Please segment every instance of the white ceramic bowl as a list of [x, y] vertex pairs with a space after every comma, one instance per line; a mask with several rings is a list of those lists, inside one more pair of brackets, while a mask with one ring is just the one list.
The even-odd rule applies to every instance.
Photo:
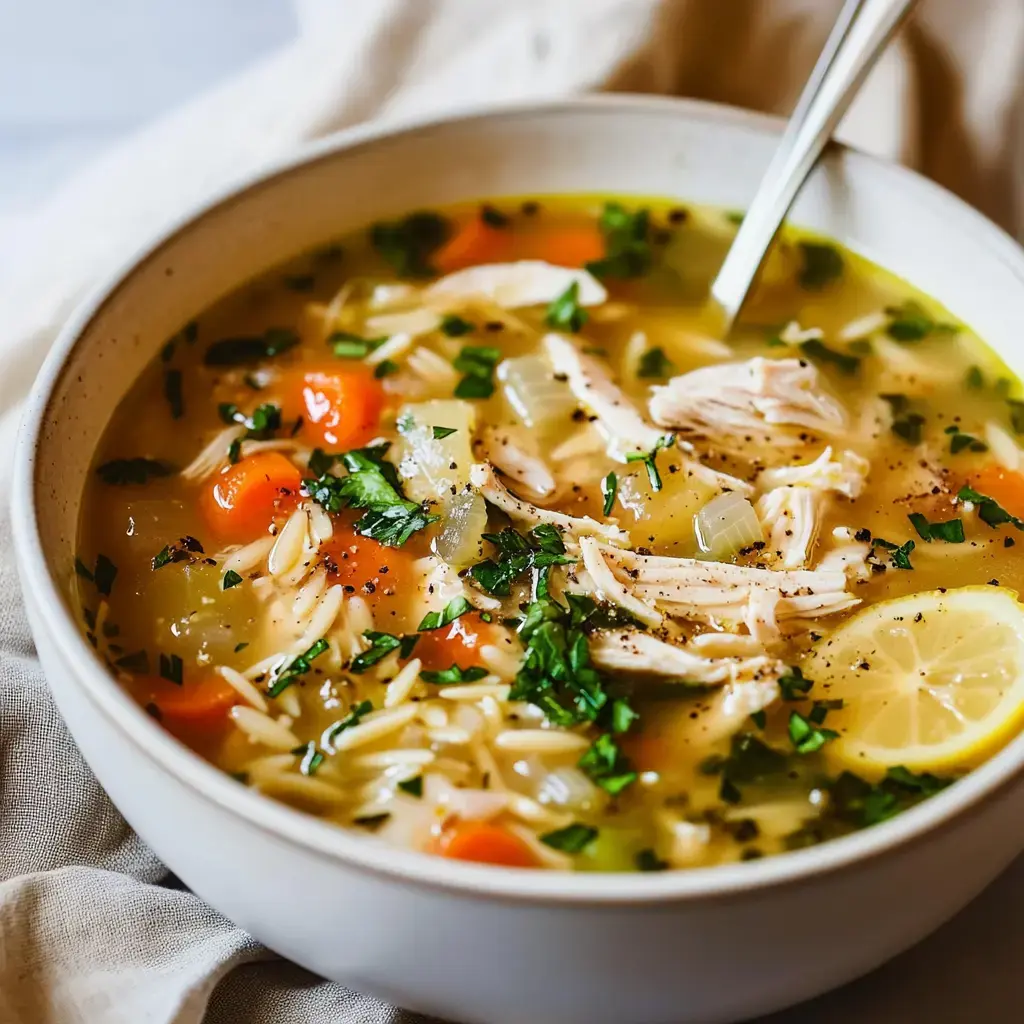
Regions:
[[[648, 194], [734, 207], [745, 206], [777, 140], [777, 121], [690, 102], [602, 97], [386, 130], [365, 128], [322, 143], [186, 218], [106, 284], [64, 329], [34, 389], [18, 447], [14, 526], [29, 615], [56, 700], [88, 762], [121, 811], [148, 844], [196, 893], [278, 952], [330, 978], [404, 1006], [455, 1020], [493, 1024], [643, 1024], [734, 1021], [797, 1002], [866, 972], [926, 935], [970, 900], [1024, 847], [1024, 736], [953, 788], [886, 824], [803, 852], [733, 866], [645, 875], [571, 875], [473, 866], [384, 847], [373, 839], [335, 828], [250, 792], [175, 742], [118, 688], [76, 627], [68, 608], [79, 506], [91, 455], [113, 409], [161, 344], [181, 323], [244, 280], [284, 259], [385, 215], [472, 197], [570, 192]], [[1020, 371], [1024, 294], [1024, 257], [1015, 244], [970, 208], [914, 174], [835, 147], [804, 191], [791, 219], [836, 238], [936, 296]]]

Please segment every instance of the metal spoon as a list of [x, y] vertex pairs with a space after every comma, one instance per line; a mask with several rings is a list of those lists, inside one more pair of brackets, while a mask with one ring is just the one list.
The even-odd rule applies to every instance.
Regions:
[[729, 333], [772, 242], [799, 191], [866, 76], [901, 23], [918, 0], [847, 0], [794, 110], [778, 148], [747, 211], [710, 291], [724, 316], [723, 337]]

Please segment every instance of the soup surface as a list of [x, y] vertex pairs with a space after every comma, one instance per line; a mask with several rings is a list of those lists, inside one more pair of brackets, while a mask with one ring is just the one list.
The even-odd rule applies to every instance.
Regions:
[[95, 460], [81, 522], [77, 581], [88, 638], [133, 696], [169, 731], [240, 781], [270, 796], [391, 843], [456, 859], [551, 869], [648, 871], [747, 860], [819, 842], [884, 820], [938, 791], [1011, 738], [1021, 724], [1024, 623], [1015, 593], [1024, 578], [1024, 481], [1018, 473], [1024, 407], [1005, 369], [969, 330], [903, 283], [828, 242], [790, 232], [778, 243], [733, 340], [717, 341], [704, 296], [736, 226], [729, 214], [657, 201], [557, 198], [467, 205], [381, 223], [248, 284], [181, 328], [117, 409]]

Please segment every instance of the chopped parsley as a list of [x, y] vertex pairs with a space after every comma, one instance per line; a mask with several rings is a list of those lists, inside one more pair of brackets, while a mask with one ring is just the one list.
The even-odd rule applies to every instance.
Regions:
[[650, 268], [652, 260], [650, 237], [649, 211], [644, 207], [632, 213], [616, 202], [607, 202], [599, 219], [599, 228], [605, 241], [605, 254], [602, 258], [586, 263], [586, 270], [600, 278], [633, 278], [643, 276]]
[[347, 507], [367, 510], [353, 525], [357, 532], [388, 546], [398, 547], [405, 543], [411, 535], [437, 521], [438, 516], [427, 513], [424, 506], [404, 498], [395, 468], [384, 459], [389, 445], [383, 444], [372, 447], [359, 449], [342, 454], [340, 458], [348, 472], [348, 476], [338, 477], [326, 471], [317, 478], [303, 480], [303, 486], [310, 497], [329, 512], [336, 513]]
[[223, 367], [251, 364], [283, 354], [299, 344], [299, 336], [293, 329], [272, 326], [261, 335], [232, 337], [220, 340], [210, 345], [204, 356], [204, 365]]
[[834, 365], [843, 375], [854, 375], [858, 372], [862, 357], [831, 349], [818, 339], [811, 339], [801, 343], [800, 348], [803, 353], [810, 358], [819, 362]]
[[844, 269], [844, 261], [838, 250], [830, 244], [801, 241], [796, 244], [801, 260], [801, 266], [797, 279], [801, 288], [811, 291], [820, 291], [841, 276]]
[[421, 671], [420, 678], [427, 683], [438, 685], [455, 685], [474, 682], [484, 678], [488, 673], [487, 669], [481, 666], [472, 666], [464, 669], [455, 663], [447, 669], [432, 671]]
[[235, 645], [234, 649], [234, 653], [239, 653], [249, 646], [249, 642], [240, 642]]
[[783, 700], [788, 701], [796, 701], [804, 699], [813, 686], [813, 681], [805, 677], [799, 667], [793, 666], [786, 673], [779, 677], [778, 682]]
[[159, 675], [166, 680], [177, 685], [183, 685], [183, 661], [178, 655], [174, 654], [166, 655], [160, 652], [159, 657]]
[[475, 328], [474, 324], [454, 314], [449, 313], [442, 316], [439, 326], [440, 331], [448, 337], [460, 337], [472, 332]]
[[556, 528], [548, 524], [541, 524], [533, 529], [525, 536], [509, 527], [496, 534], [484, 534], [483, 537], [497, 548], [497, 556], [475, 565], [470, 570], [471, 577], [487, 592], [497, 596], [509, 596], [511, 584], [523, 574], [535, 568], [545, 572], [551, 565], [570, 564], [576, 560], [565, 554], [565, 547]]
[[765, 729], [767, 722], [767, 717], [765, 711], [761, 710], [748, 715], [757, 728], [763, 731]]
[[333, 752], [333, 742], [339, 734], [359, 724], [360, 720], [373, 710], [373, 704], [368, 700], [364, 700], [356, 704], [352, 705], [344, 717], [334, 723], [325, 730], [321, 738], [321, 746], [328, 750]]
[[164, 395], [169, 405], [172, 419], [180, 419], [184, 414], [183, 377], [181, 370], [169, 369], [164, 372]]
[[1010, 415], [1010, 423], [1013, 430], [1018, 435], [1024, 433], [1024, 402], [1013, 399], [1007, 399], [1007, 403]]
[[885, 311], [891, 318], [886, 330], [887, 335], [897, 341], [905, 343], [921, 341], [934, 334], [952, 334], [958, 331], [956, 325], [934, 321], [917, 302], [910, 300], [897, 307], [888, 307]]
[[97, 468], [96, 472], [103, 482], [109, 485], [125, 486], [146, 484], [150, 478], [168, 476], [175, 470], [167, 462], [140, 457], [127, 459], [117, 459], [104, 463]]
[[889, 553], [891, 565], [895, 568], [905, 570], [910, 570], [914, 568], [910, 561], [910, 555], [916, 546], [914, 540], [909, 540], [901, 545], [876, 537], [872, 541], [872, 546], [881, 548]]
[[662, 379], [670, 376], [675, 372], [675, 367], [665, 354], [663, 348], [655, 347], [644, 352], [638, 363], [637, 376], [642, 379]]
[[643, 872], [656, 872], [666, 870], [670, 867], [669, 863], [658, 856], [655, 850], [648, 847], [637, 852], [634, 857], [634, 863], [638, 871]]
[[396, 374], [400, 368], [396, 361], [389, 359], [384, 359], [375, 366], [374, 371], [374, 378], [381, 379]]
[[829, 741], [837, 738], [838, 734], [833, 730], [822, 727], [794, 710], [790, 714], [788, 726], [788, 734], [795, 750], [802, 755], [813, 753], [819, 750]]
[[[923, 415], [914, 411], [906, 411], [906, 405], [908, 401], [904, 395], [894, 396], [883, 395], [893, 408], [894, 418], [891, 427], [891, 432], [911, 445], [916, 445], [920, 443], [923, 437], [923, 428], [926, 421]], [[902, 403], [894, 402], [894, 399], [902, 399]]]
[[433, 611], [427, 613], [418, 626], [418, 631], [426, 631], [438, 629], [448, 625], [464, 614], [473, 610], [473, 607], [465, 596], [459, 595], [451, 600], [441, 612]]
[[371, 243], [381, 256], [401, 277], [428, 277], [435, 273], [430, 261], [434, 253], [448, 238], [451, 232], [449, 222], [439, 214], [429, 211], [416, 211], [399, 220], [373, 224], [369, 234]]
[[[988, 451], [988, 444], [964, 432], [956, 425], [951, 425], [945, 429], [945, 433], [950, 436], [950, 454], [957, 454], [966, 449], [976, 453]], [[1015, 432], [1024, 432], [1024, 422], [1021, 422], [1021, 429]]]
[[957, 494], [957, 499], [962, 502], [966, 501], [972, 503], [977, 507], [979, 518], [989, 526], [994, 527], [1008, 523], [1012, 524], [1019, 530], [1024, 530], [1024, 520], [1012, 515], [1003, 508], [993, 499], [976, 491], [968, 486], [963, 486]]
[[510, 222], [510, 217], [490, 204], [483, 204], [480, 208], [480, 219], [487, 225], [494, 228], [505, 228]]
[[389, 339], [385, 337], [375, 338], [366, 338], [346, 331], [338, 331], [331, 334], [327, 341], [336, 357], [346, 359], [363, 359]]
[[267, 691], [268, 696], [273, 697], [277, 696], [311, 670], [311, 662], [329, 649], [329, 644], [325, 638], [320, 638], [302, 654], [295, 657], [272, 673], [270, 684]]
[[493, 394], [495, 386], [493, 379], [494, 370], [501, 357], [501, 351], [497, 348], [485, 346], [464, 346], [459, 355], [453, 362], [454, 368], [465, 376], [456, 385], [454, 393], [455, 397], [465, 399], [487, 398]]
[[442, 440], [457, 432], [457, 428], [444, 427], [435, 425], [431, 427], [432, 433], [432, 438], [435, 440]]
[[712, 756], [700, 764], [702, 774], [721, 776], [719, 795], [724, 802], [734, 804], [742, 800], [739, 784], [756, 784], [779, 776], [786, 772], [789, 762], [786, 755], [765, 743], [751, 733], [736, 733], [731, 739], [729, 754], [725, 757]]
[[324, 760], [324, 754], [318, 750], [315, 742], [311, 740], [306, 743], [295, 748], [290, 753], [301, 758], [299, 769], [302, 775], [313, 776]]
[[644, 463], [652, 490], [658, 493], [662, 488], [662, 480], [656, 465], [656, 456], [661, 450], [672, 447], [675, 442], [675, 435], [669, 434], [659, 438], [652, 450], [646, 453], [636, 452], [626, 453], [626, 463], [639, 462]]
[[282, 412], [278, 406], [268, 403], [262, 404], [256, 408], [250, 416], [246, 416], [233, 403], [223, 403], [218, 406], [219, 416], [225, 423], [243, 425], [246, 429], [245, 438], [253, 440], [269, 440], [280, 429], [282, 421]]
[[601, 733], [579, 760], [578, 765], [593, 782], [613, 796], [617, 796], [636, 781], [638, 775], [610, 733]]
[[422, 797], [423, 791], [423, 777], [421, 775], [401, 781], [397, 784], [397, 788], [403, 792], [417, 799]]
[[316, 477], [320, 477], [329, 472], [336, 462], [338, 457], [327, 453], [319, 448], [315, 448], [311, 454], [308, 463], [309, 472]]
[[242, 583], [243, 581], [243, 577], [233, 570], [228, 570], [223, 577], [222, 588], [224, 590], [230, 589]]
[[878, 784], [873, 784], [850, 772], [843, 772], [829, 786], [830, 799], [829, 814], [856, 828], [868, 827], [889, 819], [902, 811], [948, 787], [955, 779], [936, 776], [930, 773], [917, 774], [901, 766], [889, 768], [886, 775]]
[[949, 543], [962, 543], [965, 539], [964, 526], [961, 518], [945, 521], [930, 522], [922, 513], [910, 513], [908, 518], [921, 539], [927, 542], [934, 540], [939, 540]]
[[617, 494], [618, 482], [617, 476], [614, 472], [610, 472], [601, 480], [601, 492], [603, 499], [603, 513], [606, 517], [611, 514]]
[[974, 389], [984, 388], [985, 382], [981, 368], [976, 365], [972, 365], [968, 370], [965, 376], [964, 383], [967, 388]]
[[566, 853], [577, 854], [586, 849], [598, 836], [598, 830], [590, 826], [578, 823], [574, 823], [565, 827], [543, 834], [539, 837], [541, 842], [552, 848]]
[[204, 554], [204, 549], [200, 541], [192, 536], [187, 535], [166, 546], [151, 560], [151, 566], [154, 571], [168, 564], [185, 561], [193, 561], [196, 554]]
[[369, 630], [363, 632], [364, 638], [370, 642], [370, 647], [354, 657], [349, 667], [350, 671], [355, 674], [361, 674], [382, 660], [394, 650], [398, 650], [400, 658], [405, 659], [409, 657], [418, 639], [417, 635], [405, 636], [398, 636], [384, 632]]
[[98, 592], [102, 595], [109, 597], [118, 572], [117, 566], [105, 555], [98, 554], [93, 572], [93, 580]]
[[578, 302], [579, 284], [575, 279], [561, 295], [552, 301], [547, 308], [545, 319], [546, 324], [554, 329], [576, 333], [580, 331], [589, 318], [587, 311]]

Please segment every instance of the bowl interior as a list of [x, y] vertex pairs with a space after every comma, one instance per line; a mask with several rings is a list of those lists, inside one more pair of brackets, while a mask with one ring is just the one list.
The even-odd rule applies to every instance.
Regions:
[[[564, 193], [601, 193], [670, 196], [686, 201], [741, 208], [747, 204], [777, 140], [778, 122], [704, 104], [605, 97], [416, 126], [396, 134], [370, 129], [327, 142], [186, 220], [125, 267], [68, 325], [40, 378], [21, 441], [22, 520], [33, 549], [24, 554], [32, 585], [49, 588], [64, 606], [60, 628], [98, 679], [103, 669], [69, 618], [79, 505], [91, 458], [112, 411], [152, 356], [189, 318], [244, 281], [275, 264], [381, 217], [472, 197]], [[832, 237], [930, 293], [990, 344], [1017, 373], [1024, 369], [1018, 325], [1024, 321], [1024, 259], [1015, 244], [971, 209], [914, 175], [836, 146], [812, 177], [791, 214], [793, 221]], [[833, 856], [831, 847], [858, 848], [938, 820], [953, 808], [951, 793], [885, 827], [882, 839], [862, 835], [781, 859], [793, 866], [756, 866], [766, 880]], [[1024, 740], [1019, 740], [973, 776], [960, 804], [1000, 781], [1022, 758]], [[573, 883], [588, 891], [613, 884], [592, 876]], [[139, 711], [134, 722], [138, 729], [160, 731]], [[707, 869], [727, 887], [729, 869]], [[328, 845], [345, 850], [348, 837]], [[755, 876], [745, 865], [744, 884]]]

